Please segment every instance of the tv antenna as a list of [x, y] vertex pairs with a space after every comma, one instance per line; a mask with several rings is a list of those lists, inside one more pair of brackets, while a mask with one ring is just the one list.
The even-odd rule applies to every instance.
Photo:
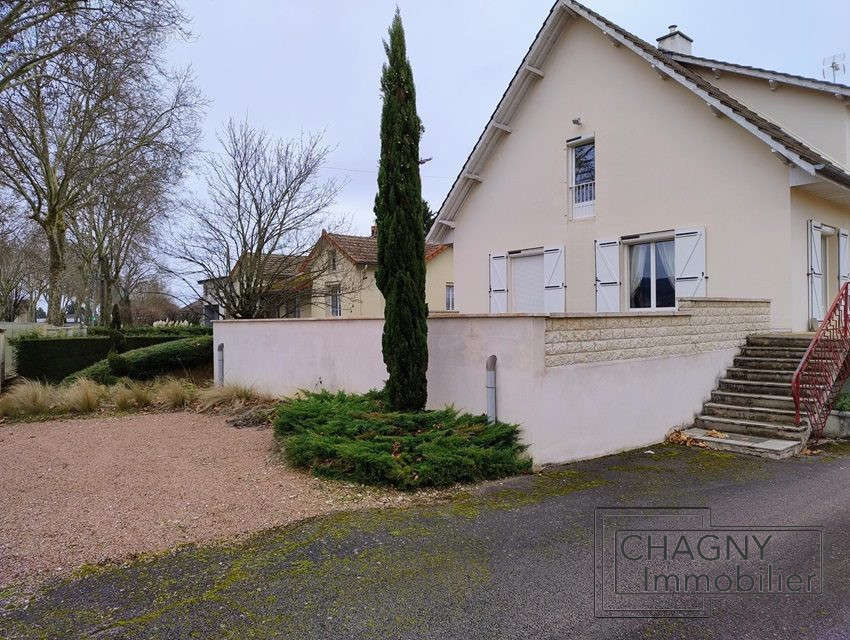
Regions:
[[839, 77], [843, 76], [846, 72], [845, 57], [846, 59], [845, 53], [842, 52], [825, 58], [823, 60], [823, 68], [822, 73], [825, 80], [831, 80], [833, 83], [838, 82]]

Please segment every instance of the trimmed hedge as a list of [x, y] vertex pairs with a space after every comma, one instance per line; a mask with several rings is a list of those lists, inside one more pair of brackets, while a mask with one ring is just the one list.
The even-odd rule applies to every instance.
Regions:
[[274, 423], [275, 431], [287, 460], [296, 466], [311, 470], [316, 475], [379, 485], [391, 485], [404, 490], [426, 487], [444, 487], [460, 482], [472, 482], [529, 472], [532, 464], [520, 439], [520, 430], [516, 424], [488, 423], [486, 415], [460, 413], [451, 407], [435, 411], [409, 412], [393, 412], [387, 409], [383, 393], [374, 391], [361, 395], [323, 392], [319, 393], [307, 392], [279, 405]]
[[27, 336], [15, 339], [12, 343], [15, 353], [17, 374], [28, 379], [45, 381], [53, 383], [61, 381], [65, 377], [106, 357], [113, 347], [113, 341], [106, 336], [94, 337], [42, 338]]
[[52, 383], [59, 382], [70, 375], [102, 360], [112, 351], [123, 352], [177, 340], [180, 336], [166, 334], [158, 335], [150, 335], [124, 336], [113, 331], [104, 334], [72, 337], [42, 337], [31, 335], [17, 337], [11, 343], [15, 350], [17, 375], [34, 380], [41, 380]]
[[[198, 325], [180, 326], [158, 327], [147, 325], [133, 325], [121, 327], [121, 332], [126, 336], [167, 336], [188, 337], [200, 335], [212, 335], [212, 327]], [[109, 327], [95, 326], [88, 328], [88, 335], [109, 335], [114, 330]]]
[[63, 382], [72, 382], [77, 379], [88, 378], [103, 384], [114, 384], [119, 377], [128, 377], [132, 379], [148, 379], [178, 371], [183, 371], [204, 365], [211, 365], [213, 358], [213, 336], [198, 336], [174, 340], [133, 350], [120, 354], [114, 353], [94, 364], [67, 377]]

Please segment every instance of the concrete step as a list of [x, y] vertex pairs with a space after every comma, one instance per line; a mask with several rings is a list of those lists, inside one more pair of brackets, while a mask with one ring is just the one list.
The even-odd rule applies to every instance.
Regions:
[[730, 379], [769, 382], [791, 382], [793, 375], [793, 371], [753, 369], [732, 367], [727, 370], [726, 377]]
[[741, 355], [747, 357], [796, 359], [798, 363], [806, 352], [806, 348], [770, 347], [762, 347], [746, 346], [741, 349]]
[[712, 429], [726, 433], [733, 433], [761, 437], [804, 441], [808, 438], [809, 430], [807, 425], [799, 427], [793, 424], [783, 424], [757, 421], [753, 420], [745, 420], [700, 414], [695, 419], [694, 426], [708, 430]]
[[737, 380], [725, 378], [719, 381], [718, 386], [718, 390], [750, 394], [781, 396], [791, 396], [791, 387], [790, 383], [782, 382], [764, 382], [741, 380]]
[[784, 424], [795, 424], [795, 411], [788, 409], [779, 409], [767, 407], [734, 405], [711, 402], [706, 402], [703, 407], [702, 415], [727, 418]]
[[718, 390], [714, 390], [711, 395], [711, 401], [715, 403], [721, 404], [745, 406], [752, 406], [790, 410], [794, 410], [795, 407], [793, 397], [787, 396], [765, 395]]
[[751, 436], [744, 434], [728, 434], [728, 438], [719, 438], [708, 436], [705, 429], [694, 427], [683, 432], [688, 436], [699, 442], [705, 442], [709, 448], [719, 450], [758, 456], [775, 459], [784, 459], [799, 453], [804, 448], [805, 443], [798, 440], [789, 440]]
[[747, 337], [747, 345], [757, 347], [775, 347], [808, 348], [812, 338], [812, 334], [793, 335], [785, 334], [755, 334]]
[[734, 366], [739, 368], [773, 370], [795, 371], [799, 364], [799, 360], [784, 358], [773, 358], [751, 357], [738, 356], [734, 358]]

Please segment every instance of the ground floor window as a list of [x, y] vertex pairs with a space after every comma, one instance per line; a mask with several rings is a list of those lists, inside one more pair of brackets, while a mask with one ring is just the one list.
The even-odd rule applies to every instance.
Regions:
[[455, 309], [455, 302], [454, 283], [446, 283], [445, 290], [445, 308], [447, 311], [451, 311]]
[[636, 309], [675, 308], [676, 291], [675, 286], [675, 245], [673, 239], [629, 245], [629, 292], [630, 308]]

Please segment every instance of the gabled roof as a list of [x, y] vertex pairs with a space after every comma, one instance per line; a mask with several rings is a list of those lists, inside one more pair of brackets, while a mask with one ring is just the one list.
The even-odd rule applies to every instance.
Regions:
[[[343, 254], [355, 265], [375, 266], [378, 262], [377, 236], [361, 236], [332, 233], [323, 230], [321, 237], [305, 260], [302, 269], [316, 258], [323, 240], [327, 242]], [[445, 244], [437, 244], [425, 243], [425, 261], [430, 260], [451, 245]]]
[[545, 81], [545, 74], [542, 68], [563, 27], [569, 19], [582, 18], [594, 25], [617, 46], [625, 46], [647, 62], [656, 72], [672, 79], [698, 96], [717, 115], [725, 116], [767, 144], [774, 151], [810, 175], [816, 175], [850, 189], [850, 173], [821, 155], [802, 140], [792, 135], [718, 88], [678, 61], [670, 54], [657, 48], [574, 0], [557, 0], [511, 81], [441, 206], [435, 223], [428, 235], [428, 240], [438, 240], [446, 234], [471, 189], [482, 180], [479, 173], [499, 137], [511, 132], [510, 123], [527, 91], [534, 82]]
[[787, 84], [825, 92], [840, 97], [850, 97], [850, 86], [844, 84], [766, 69], [686, 54], [672, 52], [667, 54], [675, 60], [690, 67], [704, 68], [719, 72], [722, 71], [774, 81], [781, 84]]

